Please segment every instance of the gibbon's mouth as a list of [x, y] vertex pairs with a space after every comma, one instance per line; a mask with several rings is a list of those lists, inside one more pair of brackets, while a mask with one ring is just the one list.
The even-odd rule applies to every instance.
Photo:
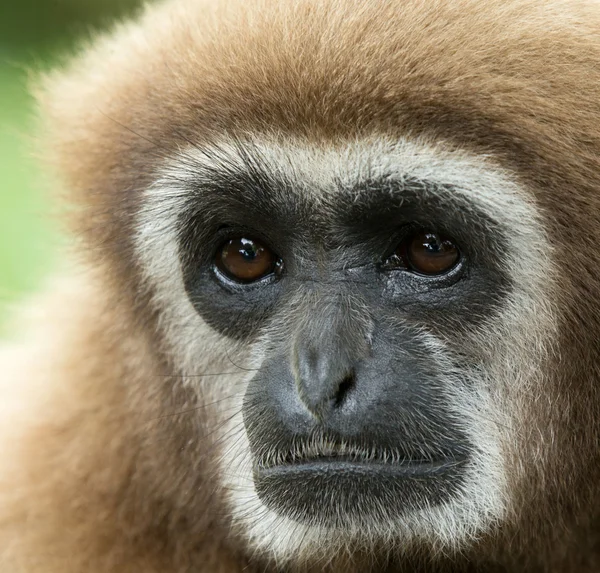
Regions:
[[384, 473], [407, 477], [425, 477], [443, 472], [465, 462], [466, 456], [452, 457], [440, 459], [404, 459], [397, 461], [383, 461], [375, 459], [359, 459], [355, 456], [349, 455], [327, 455], [301, 459], [296, 459], [275, 465], [257, 466], [257, 470], [265, 476], [281, 473], [292, 472], [327, 472], [344, 471], [349, 472], [356, 471], [362, 473], [372, 471], [379, 474]]
[[410, 512], [442, 503], [460, 489], [468, 456], [463, 452], [448, 452], [440, 456], [407, 458], [395, 456], [390, 452], [381, 452], [375, 455], [359, 455], [355, 453], [330, 452], [320, 454], [314, 453], [302, 456], [292, 453], [256, 463], [254, 470], [254, 480], [257, 493], [264, 504], [277, 513], [306, 524], [335, 527], [346, 527], [351, 524], [371, 525], [375, 522], [385, 522]]

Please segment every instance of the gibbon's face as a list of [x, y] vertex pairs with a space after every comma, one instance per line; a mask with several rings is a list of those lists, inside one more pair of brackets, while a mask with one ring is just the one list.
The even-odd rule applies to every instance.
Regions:
[[[337, 548], [424, 546], [450, 552], [504, 528], [511, 541], [546, 527], [547, 541], [572, 508], [596, 499], [598, 412], [599, 251], [598, 78], [598, 11], [586, 2], [513, 0], [299, 2], [171, 0], [102, 41], [63, 78], [51, 83], [46, 112], [55, 133], [51, 148], [81, 210], [78, 223], [93, 251], [93, 265], [111, 261], [110, 296], [119, 301], [128, 292], [156, 340], [156, 352], [179, 375], [160, 379], [167, 395], [185, 387], [202, 407], [190, 410], [214, 442], [215, 463], [205, 462], [224, 496], [231, 522], [254, 550], [271, 552], [281, 563], [306, 556], [328, 557]], [[186, 444], [202, 442], [193, 431]], [[158, 395], [140, 387], [139, 396]]]
[[501, 518], [506, 508], [507, 484], [502, 433], [511, 422], [498, 393], [525, 375], [531, 376], [539, 361], [530, 349], [552, 330], [552, 319], [546, 315], [543, 295], [548, 276], [548, 239], [527, 194], [504, 171], [479, 157], [428, 145], [420, 140], [374, 138], [320, 149], [305, 143], [251, 139], [189, 148], [172, 158], [146, 196], [139, 217], [138, 251], [150, 280], [158, 286], [168, 323], [188, 325], [198, 340], [191, 340], [179, 330], [171, 334], [174, 346], [191, 361], [183, 371], [204, 374], [195, 363], [206, 349], [189, 350], [211, 338], [216, 351], [227, 352], [230, 379], [205, 383], [206, 401], [222, 404], [217, 424], [224, 449], [220, 462], [233, 514], [255, 542], [282, 553], [354, 539], [371, 543], [394, 535], [406, 543], [426, 537], [460, 541]]

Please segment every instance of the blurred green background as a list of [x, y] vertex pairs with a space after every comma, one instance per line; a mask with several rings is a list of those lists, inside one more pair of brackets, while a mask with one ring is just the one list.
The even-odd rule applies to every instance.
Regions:
[[53, 65], [67, 54], [75, 51], [79, 42], [118, 18], [125, 17], [137, 7], [139, 0], [0, 0], [0, 338], [10, 334], [6, 322], [10, 309], [18, 299], [35, 290], [56, 264], [61, 237], [48, 197], [52, 183], [48, 181], [32, 156], [29, 138], [35, 129], [34, 104], [27, 90], [28, 75]]

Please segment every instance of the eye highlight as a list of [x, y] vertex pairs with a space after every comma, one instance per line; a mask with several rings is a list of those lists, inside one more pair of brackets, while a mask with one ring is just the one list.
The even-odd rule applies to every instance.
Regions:
[[228, 278], [236, 282], [246, 284], [258, 281], [278, 271], [281, 267], [281, 260], [267, 247], [255, 239], [244, 237], [236, 237], [228, 240], [218, 248], [215, 258], [215, 264], [219, 271]]
[[421, 230], [410, 235], [399, 244], [390, 258], [385, 262], [384, 267], [388, 269], [399, 268], [404, 268], [419, 274], [430, 276], [436, 276], [446, 274], [457, 265], [460, 259], [460, 250], [453, 240], [442, 234], [425, 230]]

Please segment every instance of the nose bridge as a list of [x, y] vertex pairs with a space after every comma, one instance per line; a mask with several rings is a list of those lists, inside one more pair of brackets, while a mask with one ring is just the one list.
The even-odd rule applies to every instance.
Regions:
[[320, 418], [331, 408], [340, 402], [341, 393], [353, 383], [356, 364], [369, 354], [372, 323], [367, 307], [360, 299], [342, 292], [323, 295], [314, 291], [303, 304], [296, 330], [292, 352], [292, 369], [299, 397], [310, 412]]

